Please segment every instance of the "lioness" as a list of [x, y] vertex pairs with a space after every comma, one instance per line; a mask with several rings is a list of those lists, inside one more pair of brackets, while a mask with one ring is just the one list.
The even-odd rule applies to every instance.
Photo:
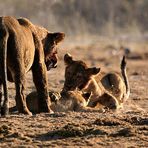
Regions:
[[40, 104], [39, 111], [42, 112], [51, 112], [50, 105], [50, 100], [48, 96], [47, 83], [47, 78], [46, 71], [57, 66], [57, 52], [56, 45], [64, 39], [65, 33], [50, 33], [49, 31], [42, 27], [37, 26], [31, 23], [28, 19], [22, 18], [17, 19], [10, 16], [5, 17], [0, 17], [0, 103], [1, 105], [2, 89], [3, 84], [4, 96], [4, 101], [1, 108], [1, 115], [7, 115], [9, 110], [8, 88], [7, 83], [7, 79], [11, 82], [15, 82], [16, 94], [15, 101], [16, 99], [16, 105], [19, 113], [22, 113], [31, 115], [31, 113], [28, 109], [26, 103], [26, 99], [24, 94], [25, 82], [25, 74], [30, 70], [32, 70], [33, 76], [33, 80], [35, 84], [38, 93], [39, 101], [39, 106]]
[[99, 82], [97, 84], [96, 77], [94, 76], [98, 76], [100, 75], [96, 75], [100, 72], [100, 68], [95, 68], [97, 67], [90, 68], [82, 61], [75, 61], [69, 53], [64, 56], [64, 60], [66, 64], [65, 75], [65, 81], [63, 91], [73, 91], [77, 89], [87, 92], [91, 92], [92, 94], [88, 106], [94, 107], [99, 103], [112, 109], [115, 109], [121, 106], [125, 99], [126, 100], [129, 96], [129, 85], [126, 73], [126, 64], [125, 57], [123, 57], [121, 64], [121, 71], [123, 78], [123, 80], [118, 74], [114, 73], [109, 73], [103, 76]]
[[[69, 91], [61, 93], [61, 95], [58, 94], [60, 93], [57, 93], [49, 91], [49, 94], [51, 98], [51, 109], [55, 112], [63, 112], [72, 111], [89, 112], [103, 112], [104, 110], [104, 108], [103, 107], [99, 109], [97, 108], [92, 108], [87, 106], [91, 95], [91, 93], [83, 93], [80, 91]], [[38, 113], [39, 109], [37, 105], [38, 103], [38, 97], [36, 92], [34, 91], [27, 95], [26, 99], [27, 105], [29, 109], [30, 110], [34, 113]]]

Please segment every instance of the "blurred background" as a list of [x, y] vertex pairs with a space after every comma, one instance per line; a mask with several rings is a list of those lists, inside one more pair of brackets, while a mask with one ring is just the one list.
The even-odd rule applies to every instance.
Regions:
[[148, 0], [0, 0], [0, 12], [1, 16], [4, 15], [12, 15], [18, 17], [25, 17], [29, 19], [34, 23], [45, 27], [51, 31], [61, 31], [65, 32], [69, 36], [85, 36], [90, 35], [105, 36], [109, 36], [114, 37], [126, 35], [135, 36], [143, 36], [147, 37], [148, 31]]

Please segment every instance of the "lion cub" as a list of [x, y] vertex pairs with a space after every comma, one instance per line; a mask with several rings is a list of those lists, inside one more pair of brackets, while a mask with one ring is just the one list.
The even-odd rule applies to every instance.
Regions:
[[[49, 90], [49, 95], [51, 99], [51, 109], [55, 112], [59, 112], [76, 111], [81, 111], [85, 112], [90, 111], [100, 112], [102, 111], [103, 113], [103, 107], [101, 111], [101, 108], [100, 110], [89, 107], [87, 107], [91, 93], [83, 93], [79, 91], [72, 91], [62, 92], [61, 94], [56, 92], [50, 91]], [[39, 109], [38, 103], [38, 99], [37, 92], [33, 91], [35, 92], [31, 92], [29, 95], [28, 94], [26, 99], [27, 105], [27, 106], [31, 112], [36, 113], [38, 113]]]
[[[125, 58], [124, 56], [121, 62], [121, 72], [123, 79], [116, 73], [109, 73], [102, 76], [98, 75], [99, 71], [100, 73], [100, 68], [92, 67], [94, 68], [89, 68], [83, 61], [79, 61], [73, 60], [72, 56], [70, 54], [66, 54], [64, 57], [65, 65], [66, 63], [65, 76], [65, 81], [63, 91], [73, 91], [77, 89], [82, 90], [80, 91], [90, 92], [92, 93], [88, 106], [92, 107], [99, 106], [98, 103], [107, 107], [111, 109], [116, 109], [121, 107], [123, 102], [127, 99], [128, 99], [130, 91], [129, 88], [129, 84], [128, 79], [126, 73], [126, 63]], [[100, 76], [101, 77], [99, 82], [96, 81], [96, 78]]]

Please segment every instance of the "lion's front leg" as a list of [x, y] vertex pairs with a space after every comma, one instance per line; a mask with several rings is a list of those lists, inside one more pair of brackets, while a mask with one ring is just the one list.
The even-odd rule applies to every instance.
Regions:
[[46, 67], [44, 63], [45, 62], [41, 63], [35, 62], [32, 68], [33, 78], [33, 80], [35, 84], [37, 90], [38, 96], [38, 100], [39, 98], [38, 102], [39, 108], [39, 112], [47, 112], [52, 113], [52, 109], [51, 111], [50, 106], [51, 104], [48, 92], [48, 83], [46, 71]]

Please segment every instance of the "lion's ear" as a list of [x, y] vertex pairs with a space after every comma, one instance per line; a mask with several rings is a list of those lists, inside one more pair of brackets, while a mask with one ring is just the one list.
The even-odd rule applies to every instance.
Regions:
[[63, 40], [64, 40], [65, 36], [66, 35], [62, 32], [57, 32], [50, 34], [52, 37], [53, 41], [57, 44]]
[[100, 68], [92, 67], [94, 68], [88, 68], [87, 71], [88, 75], [95, 75], [99, 73], [100, 72]]
[[65, 64], [69, 65], [70, 64], [74, 61], [73, 60], [72, 56], [68, 53], [66, 55], [65, 53], [64, 60]]

